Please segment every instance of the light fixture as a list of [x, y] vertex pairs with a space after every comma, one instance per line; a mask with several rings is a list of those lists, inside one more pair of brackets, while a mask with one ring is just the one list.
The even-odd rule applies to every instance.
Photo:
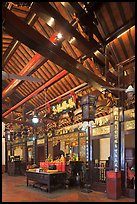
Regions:
[[107, 88], [103, 87], [102, 86], [101, 91], [104, 95], [106, 93], [106, 89]]
[[127, 89], [124, 91], [127, 93], [131, 92], [134, 93], [134, 88], [131, 86], [133, 85], [129, 85]]
[[32, 122], [36, 124], [40, 121], [39, 120], [37, 116], [35, 114], [32, 119]]
[[127, 97], [130, 98], [132, 98], [135, 90], [134, 89], [132, 86], [133, 85], [129, 85], [127, 89], [124, 91], [127, 93]]
[[64, 5], [68, 2], [59, 2], [64, 6], [66, 6]]
[[74, 42], [76, 38], [74, 37], [73, 37], [69, 40], [69, 44], [70, 43]]
[[93, 53], [96, 55], [98, 55], [100, 52], [98, 50]]
[[127, 72], [125, 70], [124, 72], [124, 76], [127, 76]]
[[49, 21], [47, 23], [51, 28], [55, 22], [54, 18], [52, 16]]
[[58, 33], [57, 36], [58, 39], [61, 39], [62, 38], [62, 34], [60, 33]]

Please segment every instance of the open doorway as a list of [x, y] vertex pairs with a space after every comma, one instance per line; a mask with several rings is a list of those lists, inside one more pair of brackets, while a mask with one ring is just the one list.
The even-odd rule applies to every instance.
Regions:
[[106, 189], [106, 172], [108, 169], [108, 159], [110, 156], [110, 138], [101, 138], [99, 139], [94, 139], [92, 142], [92, 146], [93, 150], [92, 154], [93, 158], [93, 188], [94, 190], [103, 191], [103, 193]]

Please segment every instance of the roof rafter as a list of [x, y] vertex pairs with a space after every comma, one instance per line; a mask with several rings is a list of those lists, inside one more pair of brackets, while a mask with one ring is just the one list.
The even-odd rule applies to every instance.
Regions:
[[86, 69], [82, 64], [78, 62], [66, 53], [52, 43], [39, 33], [24, 22], [23, 22], [14, 14], [10, 11], [9, 11], [5, 8], [3, 8], [3, 17], [5, 20], [5, 28], [7, 31], [9, 33], [27, 46], [39, 53], [45, 57], [48, 57], [48, 59], [62, 67], [79, 78], [90, 84], [95, 86], [97, 89], [101, 90], [101, 85], [105, 86], [109, 85], [109, 83], [103, 80], [92, 72]]

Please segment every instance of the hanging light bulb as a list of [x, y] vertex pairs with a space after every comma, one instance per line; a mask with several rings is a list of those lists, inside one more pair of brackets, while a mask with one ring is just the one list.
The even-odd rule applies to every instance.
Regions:
[[32, 121], [35, 125], [36, 124], [39, 122], [39, 119], [36, 114], [35, 110], [33, 112], [33, 116]]
[[37, 116], [35, 114], [32, 119], [32, 122], [36, 124], [40, 121], [39, 120]]
[[57, 36], [58, 39], [61, 39], [63, 37], [61, 33], [58, 33]]

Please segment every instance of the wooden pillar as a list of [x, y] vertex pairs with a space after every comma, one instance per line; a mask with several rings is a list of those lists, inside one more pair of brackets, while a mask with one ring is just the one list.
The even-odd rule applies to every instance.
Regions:
[[[28, 163], [28, 153], [27, 140], [27, 135], [28, 137], [27, 131], [28, 131], [26, 127], [25, 126], [23, 132], [24, 141], [25, 155], [25, 159], [24, 157], [27, 166]], [[22, 115], [23, 119], [22, 117], [23, 122], [26, 122], [26, 118], [25, 109], [25, 103], [22, 107]]]
[[87, 129], [86, 130], [86, 161], [87, 161], [89, 166], [90, 166], [92, 159], [92, 143], [91, 134], [92, 130], [91, 132], [91, 126], [88, 125]]
[[111, 143], [110, 148], [110, 166], [112, 171], [108, 171], [107, 174], [106, 188], [107, 190], [107, 197], [113, 199], [118, 199], [121, 195], [121, 157], [121, 139], [120, 116], [120, 108], [119, 108], [115, 106], [111, 109], [110, 118], [110, 139]]
[[36, 124], [34, 124], [33, 129], [33, 153], [34, 163], [37, 164], [37, 139], [36, 128]]
[[78, 131], [78, 160], [80, 160], [80, 133]]
[[110, 135], [111, 133], [110, 142], [111, 142], [110, 147], [110, 157], [111, 163], [110, 161], [111, 166], [112, 167], [110, 168], [116, 172], [118, 172], [120, 169], [120, 163], [119, 146], [120, 132], [119, 115], [119, 108], [115, 106], [111, 109], [110, 118]]
[[27, 166], [28, 163], [28, 151], [27, 142], [28, 130], [25, 126], [23, 130], [24, 141], [25, 155], [25, 160]]
[[7, 172], [8, 168], [8, 130], [6, 126], [5, 128], [5, 172]]
[[121, 145], [120, 150], [121, 164], [120, 163], [121, 169], [122, 170], [126, 169], [125, 168], [125, 142], [124, 127], [124, 112], [123, 108], [120, 108], [121, 115], [120, 120], [120, 144], [121, 142], [120, 147]]
[[124, 129], [124, 112], [123, 108], [113, 107], [110, 114], [110, 123], [111, 121], [110, 128], [110, 135], [111, 133], [110, 140], [110, 161], [110, 169], [116, 171], [124, 171], [125, 167], [125, 146]]
[[88, 170], [88, 182], [92, 187], [92, 174], [93, 176], [92, 171], [93, 168], [92, 163], [92, 134], [91, 123], [89, 121], [94, 121], [95, 115], [96, 103], [96, 99], [97, 99], [94, 95], [88, 94], [90, 95], [83, 96], [81, 100], [82, 112], [82, 121], [88, 121], [88, 127], [87, 125], [86, 132], [86, 158]]
[[8, 151], [7, 144], [7, 140], [5, 138], [5, 172], [7, 172], [8, 166]]
[[10, 128], [8, 134], [10, 145], [10, 156], [14, 156], [13, 145], [13, 132], [11, 132]]
[[48, 157], [48, 138], [46, 132], [45, 134], [45, 138], [44, 136], [45, 142], [44, 141], [45, 146], [45, 159], [49, 158]]
[[92, 129], [90, 124], [88, 121], [88, 125], [86, 129], [86, 160], [88, 172], [88, 182], [92, 187]]
[[126, 186], [125, 185], [125, 167], [126, 169], [125, 164], [125, 141], [124, 126], [124, 112], [123, 108], [120, 108], [121, 113], [120, 122], [120, 165], [121, 175], [122, 191], [124, 192]]

